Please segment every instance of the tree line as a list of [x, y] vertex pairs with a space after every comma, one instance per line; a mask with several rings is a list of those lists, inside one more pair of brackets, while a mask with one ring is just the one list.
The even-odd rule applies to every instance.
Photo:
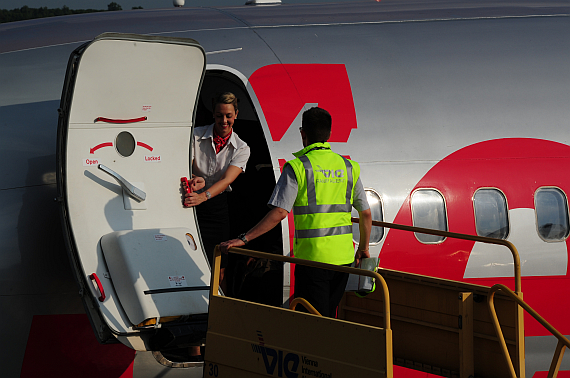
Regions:
[[[76, 14], [99, 12], [103, 12], [106, 10], [90, 9], [71, 9], [65, 5], [61, 8], [49, 8], [45, 7], [35, 8], [31, 8], [27, 6], [10, 10], [4, 9], [0, 9], [0, 23], [3, 23], [17, 21], [40, 18], [58, 16]], [[122, 8], [117, 2], [112, 2], [107, 5], [108, 9], [105, 11], [115, 11], [122, 10]], [[140, 7], [132, 7], [132, 9], [144, 9]]]

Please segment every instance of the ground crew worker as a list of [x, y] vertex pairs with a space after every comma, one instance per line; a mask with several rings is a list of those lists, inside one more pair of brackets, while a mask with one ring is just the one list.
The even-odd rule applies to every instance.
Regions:
[[[293, 154], [297, 158], [286, 163], [268, 204], [273, 208], [254, 228], [236, 238], [220, 244], [221, 250], [226, 253], [229, 248], [242, 246], [270, 230], [282, 221], [292, 208], [294, 216], [295, 231], [293, 252], [295, 257], [325, 263], [348, 266], [356, 259], [358, 264], [361, 258], [369, 256], [368, 247], [371, 228], [371, 213], [360, 177], [360, 165], [333, 152], [328, 141], [331, 132], [332, 118], [326, 110], [315, 107], [303, 112], [301, 132], [304, 149]], [[297, 264], [295, 268], [295, 296], [305, 298], [324, 316], [335, 317], [337, 307], [343, 295], [349, 274], [304, 266]], [[359, 212], [360, 222], [360, 235], [358, 248], [355, 254], [352, 239], [351, 210], [353, 206]]]

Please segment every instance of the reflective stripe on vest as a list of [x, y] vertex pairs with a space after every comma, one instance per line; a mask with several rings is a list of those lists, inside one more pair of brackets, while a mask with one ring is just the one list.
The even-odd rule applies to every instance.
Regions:
[[352, 234], [352, 225], [347, 226], [343, 226], [327, 228], [313, 229], [299, 230], [295, 229], [295, 237], [299, 239], [304, 238], [312, 238], [330, 236], [348, 234]]

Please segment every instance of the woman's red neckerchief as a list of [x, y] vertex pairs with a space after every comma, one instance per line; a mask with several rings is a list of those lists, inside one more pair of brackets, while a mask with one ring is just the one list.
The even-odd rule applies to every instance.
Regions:
[[216, 154], [217, 154], [226, 146], [228, 141], [232, 134], [233, 130], [231, 130], [229, 134], [225, 137], [223, 137], [219, 136], [214, 130], [214, 135], [213, 139], [215, 146]]

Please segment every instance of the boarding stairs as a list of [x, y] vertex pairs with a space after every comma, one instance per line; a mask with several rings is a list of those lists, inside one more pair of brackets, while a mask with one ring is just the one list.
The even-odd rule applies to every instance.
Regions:
[[[285, 377], [289, 378], [334, 377], [393, 377], [394, 365], [446, 377], [525, 378], [524, 325], [524, 310], [528, 312], [559, 340], [548, 375], [553, 378], [557, 375], [565, 348], [570, 347], [570, 342], [522, 300], [520, 262], [516, 248], [509, 241], [374, 221], [375, 226], [506, 246], [513, 254], [515, 273], [515, 291], [499, 284], [489, 287], [379, 268], [378, 273], [232, 247], [229, 252], [256, 257], [375, 277], [377, 288], [373, 293], [363, 297], [350, 293], [346, 294], [339, 308], [339, 319], [321, 317], [306, 300], [300, 299], [291, 302], [290, 309], [278, 308], [219, 295], [220, 250], [216, 247], [212, 277], [204, 372], [204, 377]], [[298, 305], [306, 307], [310, 313], [294, 311]]]

